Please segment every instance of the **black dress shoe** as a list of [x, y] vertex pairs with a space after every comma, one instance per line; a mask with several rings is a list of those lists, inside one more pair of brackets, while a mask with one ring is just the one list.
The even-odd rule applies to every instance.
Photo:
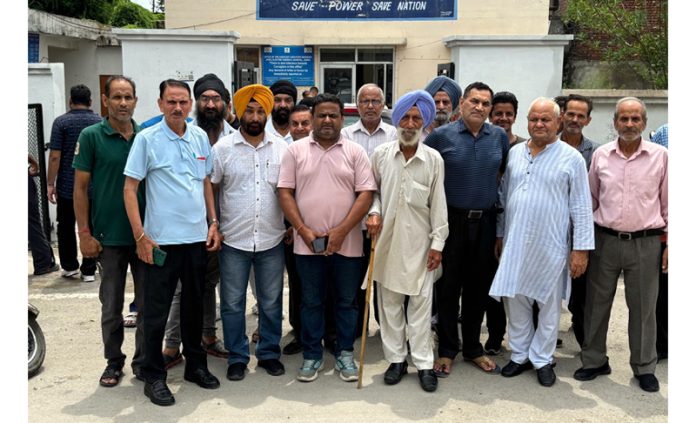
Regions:
[[234, 363], [228, 366], [227, 372], [226, 376], [228, 380], [237, 381], [243, 380], [245, 376], [247, 367], [245, 363]]
[[438, 383], [437, 377], [435, 374], [434, 370], [430, 369], [424, 370], [418, 370], [418, 375], [420, 383], [422, 389], [428, 392], [433, 392], [437, 389]]
[[277, 359], [269, 359], [267, 360], [259, 360], [257, 364], [259, 368], [260, 367], [266, 369], [267, 373], [273, 376], [279, 376], [285, 374], [285, 369], [283, 364]]
[[169, 389], [166, 384], [165, 380], [155, 380], [154, 382], [145, 382], [144, 392], [147, 397], [150, 398], [151, 402], [157, 405], [164, 406], [173, 405], [175, 401], [174, 397]]
[[219, 380], [207, 369], [199, 368], [190, 373], [185, 372], [184, 377], [185, 380], [195, 383], [199, 386], [206, 389], [215, 389], [219, 388], [220, 384]]
[[656, 377], [652, 374], [645, 374], [641, 375], [635, 375], [636, 379], [638, 379], [640, 387], [645, 391], [650, 392], [655, 392], [659, 391], [660, 385], [659, 387], [659, 382]]
[[507, 377], [513, 377], [518, 375], [527, 370], [533, 369], [533, 364], [529, 361], [524, 362], [526, 363], [520, 364], [510, 360], [508, 364], [503, 367], [501, 371], [502, 376]]
[[595, 368], [581, 368], [575, 371], [574, 376], [573, 374], [574, 379], [581, 381], [587, 381], [595, 379], [598, 375], [607, 375], [611, 373], [611, 369], [607, 361], [605, 364], [599, 367]]
[[303, 348], [301, 343], [299, 339], [295, 338], [282, 349], [282, 353], [285, 355], [291, 355], [296, 354], [303, 351]]
[[399, 363], [391, 363], [386, 371], [384, 375], [384, 382], [388, 385], [394, 385], [400, 382], [403, 376], [403, 375], [407, 374], [407, 369], [408, 365], [406, 361]]
[[556, 375], [551, 364], [548, 364], [536, 370], [539, 383], [543, 386], [547, 387], [551, 387], [555, 383], [556, 379]]

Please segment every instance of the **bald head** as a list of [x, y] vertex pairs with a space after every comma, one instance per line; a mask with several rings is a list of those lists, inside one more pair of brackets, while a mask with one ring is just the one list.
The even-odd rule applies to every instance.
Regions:
[[553, 99], [541, 97], [533, 101], [529, 108], [527, 117], [528, 121], [528, 130], [532, 141], [538, 146], [543, 146], [554, 142], [560, 126], [560, 107]]

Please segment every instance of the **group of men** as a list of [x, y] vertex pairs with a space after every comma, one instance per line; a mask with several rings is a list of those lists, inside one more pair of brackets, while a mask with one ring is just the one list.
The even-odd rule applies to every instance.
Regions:
[[[227, 379], [244, 380], [251, 355], [245, 321], [247, 286], [253, 272], [259, 315], [257, 365], [275, 377], [286, 373], [280, 355], [302, 352], [303, 362], [296, 379], [313, 382], [324, 367], [324, 347], [334, 352], [336, 373], [346, 382], [359, 379], [353, 352], [365, 301], [361, 288], [373, 250], [376, 313], [386, 361], [385, 384], [397, 384], [407, 372], [409, 352], [423, 390], [436, 391], [439, 378], [448, 377], [457, 354], [484, 372], [511, 377], [533, 367], [542, 386], [551, 386], [562, 299], [566, 299], [572, 281], [570, 304], [575, 335], [582, 347], [583, 367], [574, 374], [579, 381], [610, 373], [606, 351], [607, 324], [619, 273], [623, 271], [629, 309], [629, 337], [633, 372], [644, 390], [656, 392], [655, 311], [658, 271], [667, 272], [667, 251], [660, 252], [660, 237], [667, 228], [667, 149], [640, 139], [648, 117], [644, 103], [633, 97], [618, 101], [614, 118], [618, 139], [600, 148], [585, 138], [581, 129], [590, 122], [591, 99], [570, 95], [562, 110], [554, 100], [542, 97], [532, 102], [527, 114], [529, 141], [512, 133], [519, 103], [512, 92], [495, 93], [486, 83], [474, 82], [462, 90], [452, 79], [439, 75], [422, 90], [409, 91], [394, 103], [391, 126], [380, 118], [386, 99], [380, 86], [366, 83], [357, 93], [360, 121], [343, 129], [343, 103], [334, 94], [316, 94], [311, 108], [297, 103], [297, 88], [289, 81], [279, 81], [268, 87], [256, 83], [237, 90], [231, 98], [218, 77], [209, 73], [194, 83], [194, 103], [187, 83], [169, 79], [160, 84], [161, 119], [143, 131], [132, 118], [137, 101], [134, 81], [121, 75], [109, 78], [101, 99], [108, 113], [101, 121], [81, 131], [75, 151], [73, 200], [82, 256], [99, 262], [101, 278], [102, 332], [107, 366], [100, 378], [101, 386], [116, 387], [124, 373], [122, 302], [127, 268], [132, 270], [138, 312], [133, 373], [145, 383], [144, 392], [155, 405], [170, 405], [176, 402], [166, 383], [167, 350], [161, 351], [166, 330], [177, 317], [186, 365], [184, 379], [210, 390], [221, 384], [208, 370], [206, 353], [228, 358]], [[283, 270], [289, 274], [290, 319], [295, 339], [281, 351]], [[490, 356], [499, 354], [506, 327], [512, 359], [501, 369]], [[215, 335], [215, 287], [219, 279], [223, 346]], [[226, 123], [231, 101], [240, 124], [238, 132]], [[484, 347], [479, 340], [484, 315], [490, 332]], [[431, 325], [435, 315], [438, 346], [435, 360]], [[180, 294], [178, 317], [170, 313], [177, 290]], [[195, 104], [196, 122], [186, 119]]]

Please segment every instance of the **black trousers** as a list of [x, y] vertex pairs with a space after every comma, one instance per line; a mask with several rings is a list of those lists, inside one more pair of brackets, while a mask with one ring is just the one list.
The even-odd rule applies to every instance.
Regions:
[[584, 323], [585, 307], [587, 284], [587, 271], [580, 276], [571, 280], [571, 293], [568, 304], [568, 308], [572, 315], [571, 319], [574, 335], [581, 348], [584, 340]]
[[[96, 260], [92, 258], [84, 258], [81, 267], [77, 259], [77, 245], [75, 229], [76, 220], [74, 212], [73, 199], [57, 197], [57, 232], [59, 256], [61, 267], [65, 270], [77, 270], [79, 266], [82, 275], [94, 275], [96, 270]], [[90, 218], [90, 228], [92, 227]], [[90, 202], [90, 210], [91, 208], [91, 200]]]
[[656, 349], [659, 356], [667, 356], [668, 352], [668, 273], [663, 273], [661, 267], [661, 258], [667, 245], [664, 241], [661, 245], [659, 284], [658, 296], [656, 308], [657, 337], [656, 344]]
[[486, 301], [486, 307], [485, 311], [486, 315], [486, 324], [488, 331], [488, 339], [495, 344], [496, 343], [501, 343], [504, 337], [506, 330], [506, 315], [504, 305], [502, 301], [497, 301], [490, 297]]
[[438, 318], [439, 356], [454, 359], [459, 351], [457, 323], [460, 297], [462, 320], [461, 326], [462, 346], [462, 355], [469, 360], [484, 355], [483, 347], [480, 342], [480, 331], [492, 281], [495, 273], [495, 260], [494, 251], [495, 241], [496, 215], [492, 212], [486, 213], [479, 219], [469, 219], [465, 210], [448, 207], [449, 235], [443, 251], [443, 275], [436, 286], [437, 292]]
[[166, 380], [166, 372], [162, 355], [162, 344], [172, 299], [179, 280], [181, 280], [181, 335], [183, 347], [183, 354], [186, 360], [186, 373], [191, 372], [197, 369], [207, 369], [207, 357], [201, 345], [203, 318], [203, 291], [207, 262], [205, 242], [188, 244], [159, 246], [168, 254], [162, 267], [145, 264], [145, 280], [143, 292], [143, 329], [145, 341], [145, 355], [142, 367], [142, 374], [147, 381]]
[[41, 221], [39, 209], [39, 204], [37, 194], [37, 189], [33, 177], [29, 176], [28, 179], [28, 240], [32, 255], [34, 270], [41, 271], [50, 267], [55, 263], [52, 249], [46, 237]]

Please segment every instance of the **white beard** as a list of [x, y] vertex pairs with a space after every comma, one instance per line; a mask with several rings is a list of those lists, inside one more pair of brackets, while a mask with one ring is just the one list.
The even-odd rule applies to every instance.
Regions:
[[422, 128], [411, 130], [415, 132], [411, 138], [406, 132], [407, 130], [399, 127], [397, 130], [397, 134], [400, 145], [407, 147], [411, 147], [417, 145], [420, 139], [422, 132]]

